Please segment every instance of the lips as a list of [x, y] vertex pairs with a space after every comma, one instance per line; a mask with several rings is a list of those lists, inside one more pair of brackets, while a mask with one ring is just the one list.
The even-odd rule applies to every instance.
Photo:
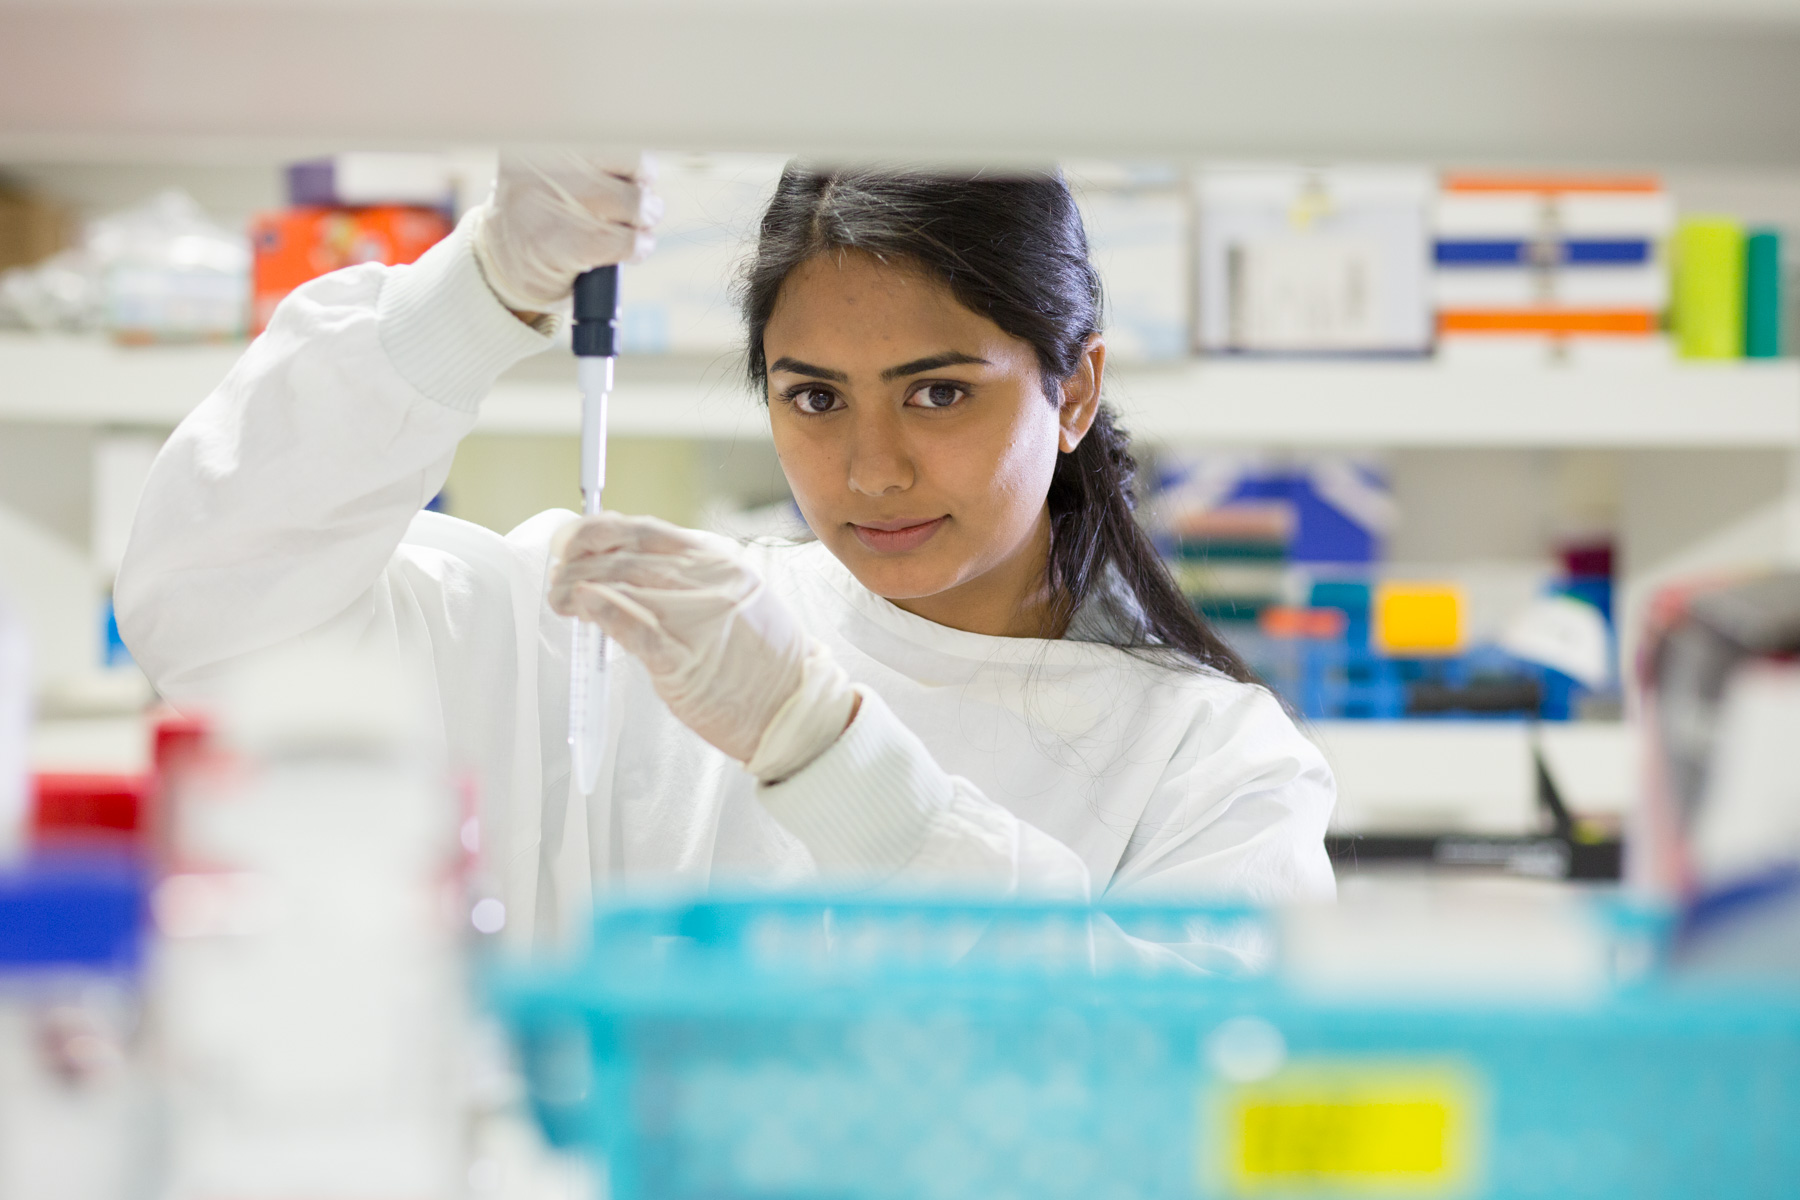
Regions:
[[948, 520], [947, 516], [921, 521], [904, 519], [896, 521], [862, 524], [852, 523], [851, 528], [865, 547], [878, 552], [895, 553], [913, 550], [930, 540]]

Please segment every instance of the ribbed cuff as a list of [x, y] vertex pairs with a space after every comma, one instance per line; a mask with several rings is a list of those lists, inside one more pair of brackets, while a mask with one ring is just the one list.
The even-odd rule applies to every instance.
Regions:
[[918, 738], [870, 691], [859, 686], [860, 707], [849, 727], [826, 751], [786, 781], [758, 788], [758, 797], [774, 818], [809, 848], [822, 873], [888, 876], [912, 861], [923, 847], [935, 814], [948, 808], [953, 796], [952, 782]]
[[479, 208], [467, 216], [450, 235], [410, 265], [391, 269], [383, 284], [376, 308], [381, 345], [398, 372], [418, 391], [451, 409], [475, 412], [501, 372], [519, 360], [548, 348], [555, 338], [522, 322], [498, 300], [480, 273], [471, 245]]
[[779, 782], [796, 774], [830, 748], [845, 731], [856, 702], [856, 694], [845, 673], [823, 644], [813, 641], [803, 662], [801, 683], [774, 716], [745, 768], [762, 783]]

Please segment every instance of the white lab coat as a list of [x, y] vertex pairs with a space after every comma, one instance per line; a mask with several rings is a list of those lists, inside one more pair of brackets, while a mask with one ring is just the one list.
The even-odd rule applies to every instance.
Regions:
[[[830, 751], [786, 782], [765, 788], [672, 717], [638, 664], [614, 647], [605, 772], [592, 798], [573, 793], [566, 740], [569, 625], [544, 604], [550, 537], [574, 514], [545, 512], [505, 536], [421, 508], [437, 491], [495, 376], [550, 340], [507, 313], [482, 283], [463, 228], [412, 267], [358, 266], [297, 290], [224, 381], [175, 432], [152, 469], [114, 595], [124, 639], [161, 692], [177, 705], [202, 704], [222, 670], [262, 649], [304, 638], [333, 638], [395, 657], [428, 686], [444, 755], [482, 794], [484, 886], [504, 901], [513, 938], [545, 937], [598, 888], [637, 883], [699, 887], [803, 885], [821, 874], [866, 885], [1149, 899], [1224, 897], [1263, 901], [1330, 896], [1335, 885], [1321, 842], [1335, 790], [1326, 764], [1266, 691], [1204, 672], [1168, 669], [1094, 641], [995, 638], [937, 626], [871, 594], [819, 544], [747, 549], [764, 576], [867, 693], [856, 720]], [[1104, 627], [1104, 614], [1085, 613], [1078, 626]]]

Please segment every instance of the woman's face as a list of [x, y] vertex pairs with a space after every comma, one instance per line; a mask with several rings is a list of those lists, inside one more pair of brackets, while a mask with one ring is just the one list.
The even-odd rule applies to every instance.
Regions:
[[798, 505], [812, 530], [867, 588], [911, 612], [956, 628], [997, 635], [1046, 636], [1047, 497], [1059, 450], [1072, 450], [1092, 423], [1105, 353], [1097, 338], [1057, 404], [1047, 399], [1033, 347], [960, 304], [945, 285], [910, 265], [886, 264], [865, 253], [846, 252], [815, 256], [787, 277], [764, 333], [771, 421], [776, 449]]

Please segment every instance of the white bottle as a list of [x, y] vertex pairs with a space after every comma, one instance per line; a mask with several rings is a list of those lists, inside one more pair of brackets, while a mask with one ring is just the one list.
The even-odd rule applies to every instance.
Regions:
[[189, 771], [169, 814], [173, 868], [156, 889], [153, 907], [160, 938], [155, 998], [169, 1088], [169, 1200], [435, 1200], [461, 1194], [464, 1176], [456, 1046], [466, 1020], [454, 874], [457, 803], [424, 732], [424, 706], [407, 693], [399, 671], [370, 658], [310, 648], [265, 658], [234, 681], [217, 712], [222, 752]]

